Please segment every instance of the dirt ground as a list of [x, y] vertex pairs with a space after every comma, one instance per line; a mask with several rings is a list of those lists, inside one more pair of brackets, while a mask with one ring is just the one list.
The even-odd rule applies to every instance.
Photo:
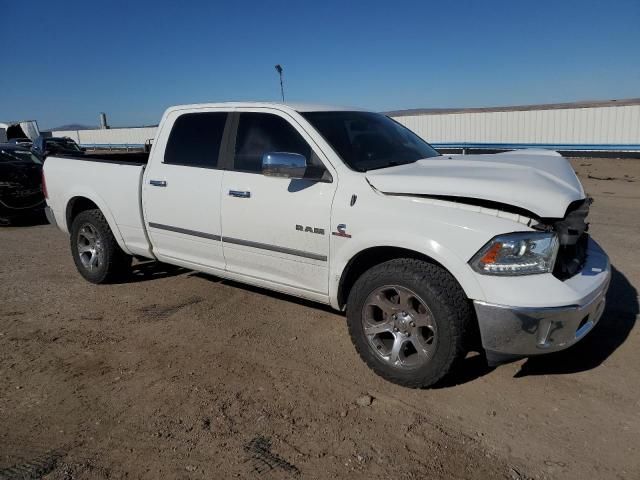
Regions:
[[31, 478], [64, 479], [87, 478], [374, 478], [639, 479], [640, 471], [640, 332], [633, 328], [638, 316], [638, 289], [640, 285], [640, 160], [578, 159], [572, 161], [594, 202], [590, 218], [592, 235], [607, 249], [615, 268], [606, 313], [597, 328], [582, 342], [565, 352], [488, 369], [480, 355], [470, 356], [442, 386], [428, 390], [407, 390], [379, 379], [360, 361], [349, 339], [344, 317], [322, 306], [172, 267], [142, 263], [126, 284], [91, 286], [75, 272], [66, 236], [49, 225], [0, 228], [0, 479]]

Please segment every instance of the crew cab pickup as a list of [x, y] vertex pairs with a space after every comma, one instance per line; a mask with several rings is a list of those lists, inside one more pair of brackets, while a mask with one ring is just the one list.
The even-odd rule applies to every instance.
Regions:
[[171, 107], [165, 112], [150, 152], [134, 158], [52, 155], [43, 163], [48, 217], [70, 236], [71, 252], [80, 274], [91, 283], [105, 283], [126, 272], [134, 257], [152, 259], [328, 304], [346, 312], [349, 333], [361, 358], [380, 376], [407, 387], [425, 387], [438, 382], [469, 349], [485, 352], [490, 364], [565, 349], [587, 335], [602, 315], [611, 269], [605, 252], [588, 236], [586, 219], [590, 202], [568, 161], [554, 151], [535, 150], [486, 155], [442, 156], [416, 134], [382, 114], [328, 106], [263, 103], [222, 103]]

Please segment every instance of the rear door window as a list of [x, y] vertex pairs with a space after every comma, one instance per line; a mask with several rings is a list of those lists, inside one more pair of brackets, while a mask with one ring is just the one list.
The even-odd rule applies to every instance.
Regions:
[[214, 168], [218, 166], [221, 145], [227, 117], [227, 112], [204, 112], [202, 113], [187, 113], [178, 117], [173, 126], [165, 150], [164, 163], [197, 167]]

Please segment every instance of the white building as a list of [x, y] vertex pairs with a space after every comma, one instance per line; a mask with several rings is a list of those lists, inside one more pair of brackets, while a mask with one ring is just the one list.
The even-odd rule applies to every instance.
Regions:
[[[640, 152], [640, 98], [635, 99], [504, 107], [452, 109], [418, 109], [388, 112], [387, 114], [408, 127], [439, 149], [508, 149], [534, 147], [547, 148], [563, 151], [589, 151]], [[68, 136], [84, 146], [99, 147], [140, 146], [155, 136], [156, 127], [140, 127], [85, 130], [54, 131], [52, 136]]]
[[438, 148], [487, 148], [502, 149], [538, 147], [570, 151], [640, 151], [640, 99], [623, 100], [486, 108], [405, 110], [387, 113], [392, 117], [418, 134]]

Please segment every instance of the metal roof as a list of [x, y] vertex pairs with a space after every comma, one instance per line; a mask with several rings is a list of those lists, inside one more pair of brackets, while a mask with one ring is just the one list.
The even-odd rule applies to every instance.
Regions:
[[385, 112], [385, 114], [396, 117], [401, 116], [424, 115], [432, 115], [458, 113], [504, 112], [517, 111], [547, 110], [566, 109], [575, 109], [601, 107], [609, 107], [633, 105], [640, 105], [640, 98], [633, 98], [631, 99], [623, 99], [601, 100], [560, 103], [529, 105], [467, 108], [424, 108], [400, 110]]

